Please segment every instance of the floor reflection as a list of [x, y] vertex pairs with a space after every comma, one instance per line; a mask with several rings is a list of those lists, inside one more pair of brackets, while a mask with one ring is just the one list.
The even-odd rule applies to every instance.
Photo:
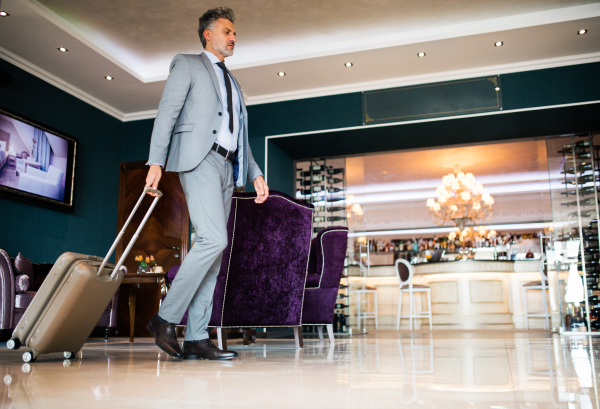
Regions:
[[231, 361], [176, 361], [159, 352], [148, 339], [132, 344], [119, 339], [108, 343], [94, 342], [87, 343], [78, 359], [60, 360], [60, 354], [44, 356], [32, 364], [22, 364], [20, 351], [0, 350], [0, 408], [14, 408], [179, 407], [202, 408], [252, 407], [271, 408], [388, 408], [392, 407], [421, 408], [598, 408], [598, 368], [600, 364], [600, 340], [591, 338], [563, 338], [544, 332], [468, 332], [400, 333], [393, 331], [381, 331], [340, 340], [334, 344], [305, 339], [305, 349], [294, 349], [293, 340], [262, 340], [248, 347], [234, 343], [232, 348], [239, 352], [241, 358]]

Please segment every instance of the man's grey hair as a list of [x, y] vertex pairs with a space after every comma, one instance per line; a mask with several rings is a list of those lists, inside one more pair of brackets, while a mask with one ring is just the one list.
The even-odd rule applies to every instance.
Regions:
[[221, 18], [229, 20], [233, 23], [235, 22], [235, 18], [233, 10], [227, 7], [218, 7], [207, 11], [200, 17], [199, 22], [199, 36], [202, 44], [205, 49], [207, 44], [206, 39], [203, 34], [206, 29], [213, 31], [216, 21]]

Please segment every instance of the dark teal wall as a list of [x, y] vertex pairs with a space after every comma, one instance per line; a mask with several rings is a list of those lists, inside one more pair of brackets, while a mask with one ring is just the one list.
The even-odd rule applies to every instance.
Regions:
[[74, 195], [74, 213], [70, 214], [33, 205], [0, 196], [0, 213], [2, 217], [2, 226], [0, 230], [0, 247], [15, 257], [19, 251], [35, 262], [52, 262], [63, 252], [72, 251], [88, 254], [104, 255], [116, 235], [120, 142], [121, 122], [74, 97], [0, 59], [0, 69], [12, 75], [13, 79], [10, 85], [0, 85], [0, 106], [73, 136], [79, 139], [76, 166], [76, 175]]

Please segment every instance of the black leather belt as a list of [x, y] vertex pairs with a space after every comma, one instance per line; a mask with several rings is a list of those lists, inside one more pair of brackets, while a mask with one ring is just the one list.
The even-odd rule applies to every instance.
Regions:
[[229, 151], [224, 148], [215, 142], [212, 147], [212, 149], [224, 157], [226, 160], [233, 161], [235, 154], [236, 151]]

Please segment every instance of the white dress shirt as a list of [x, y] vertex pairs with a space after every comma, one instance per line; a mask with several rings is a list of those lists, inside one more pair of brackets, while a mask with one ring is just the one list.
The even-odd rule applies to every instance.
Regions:
[[227, 107], [227, 92], [225, 82], [224, 71], [216, 64], [220, 62], [219, 58], [210, 52], [204, 50], [204, 53], [212, 63], [219, 83], [222, 102], [223, 103], [222, 118], [221, 126], [217, 135], [216, 142], [224, 148], [230, 151], [235, 151], [237, 148], [237, 143], [240, 125], [240, 111], [241, 113], [240, 96], [235, 82], [230, 75], [231, 88], [232, 86], [233, 120], [233, 132], [230, 132], [229, 127], [229, 115]]

